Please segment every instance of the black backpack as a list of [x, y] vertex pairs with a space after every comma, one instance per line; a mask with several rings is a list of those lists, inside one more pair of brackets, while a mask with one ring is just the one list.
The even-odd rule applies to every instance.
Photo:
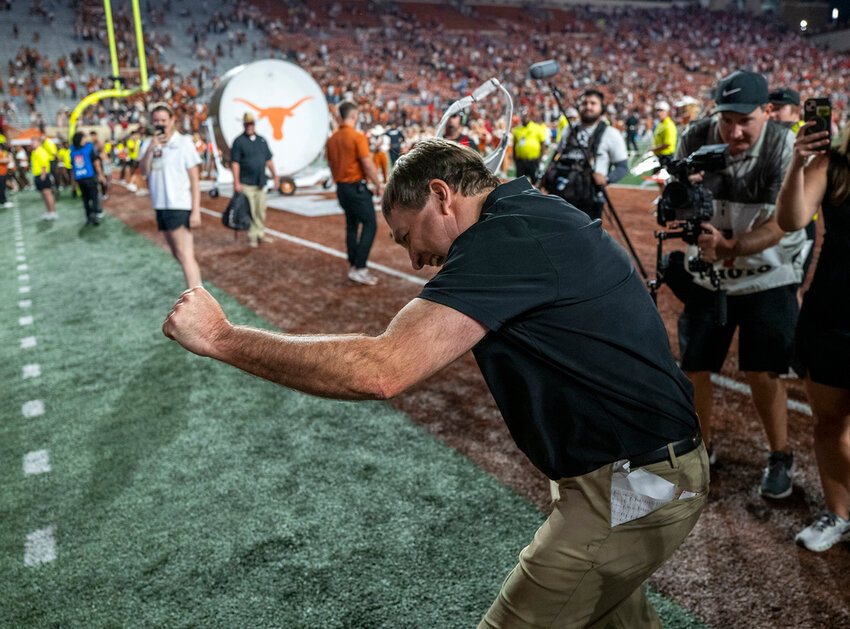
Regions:
[[564, 130], [569, 134], [562, 149], [553, 158], [544, 176], [542, 183], [548, 192], [559, 196], [579, 209], [588, 210], [597, 203], [597, 187], [593, 180], [593, 169], [595, 158], [602, 136], [608, 125], [600, 121], [590, 139], [588, 149], [579, 146], [576, 136], [570, 128]]
[[250, 205], [247, 197], [242, 193], [234, 193], [225, 211], [222, 216], [222, 224], [227, 227], [239, 231], [244, 231], [248, 230], [251, 224], [251, 220]]

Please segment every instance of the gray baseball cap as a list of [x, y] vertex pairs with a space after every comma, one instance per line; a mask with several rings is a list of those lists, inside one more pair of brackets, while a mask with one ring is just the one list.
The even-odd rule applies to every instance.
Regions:
[[712, 113], [728, 111], [743, 114], [749, 114], [758, 107], [769, 102], [769, 95], [767, 81], [762, 75], [744, 70], [738, 70], [720, 80], [713, 94], [716, 105]]

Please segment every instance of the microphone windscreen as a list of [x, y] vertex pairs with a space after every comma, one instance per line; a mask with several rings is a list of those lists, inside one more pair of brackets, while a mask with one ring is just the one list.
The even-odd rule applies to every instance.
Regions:
[[557, 74], [559, 70], [559, 64], [553, 59], [548, 60], [536, 63], [530, 66], [529, 71], [530, 76], [535, 79], [544, 79]]

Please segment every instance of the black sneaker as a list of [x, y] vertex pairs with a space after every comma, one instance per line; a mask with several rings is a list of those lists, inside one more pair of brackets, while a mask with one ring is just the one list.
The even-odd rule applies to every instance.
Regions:
[[777, 499], [787, 498], [792, 492], [792, 480], [795, 469], [792, 454], [781, 451], [775, 451], [770, 454], [768, 464], [764, 471], [760, 487], [760, 495], [770, 498]]

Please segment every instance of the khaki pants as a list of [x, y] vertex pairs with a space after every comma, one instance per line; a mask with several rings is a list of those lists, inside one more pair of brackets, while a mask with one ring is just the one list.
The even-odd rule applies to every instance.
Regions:
[[259, 242], [264, 236], [264, 226], [266, 214], [267, 194], [264, 187], [252, 185], [248, 185], [242, 184], [242, 191], [248, 199], [249, 203], [252, 220], [248, 232], [248, 237], [250, 241]]
[[614, 627], [626, 629], [661, 628], [660, 622], [642, 589], [643, 582], [671, 556], [694, 526], [705, 503], [709, 480], [709, 469], [705, 445], [687, 454], [642, 467], [646, 471], [659, 476], [676, 485], [676, 495], [685, 490], [699, 494], [694, 497], [673, 500], [644, 516], [611, 528], [610, 501], [613, 463], [579, 477], [558, 480], [560, 494], [552, 513], [520, 555], [518, 564], [507, 577], [496, 600], [479, 625], [479, 629]]

